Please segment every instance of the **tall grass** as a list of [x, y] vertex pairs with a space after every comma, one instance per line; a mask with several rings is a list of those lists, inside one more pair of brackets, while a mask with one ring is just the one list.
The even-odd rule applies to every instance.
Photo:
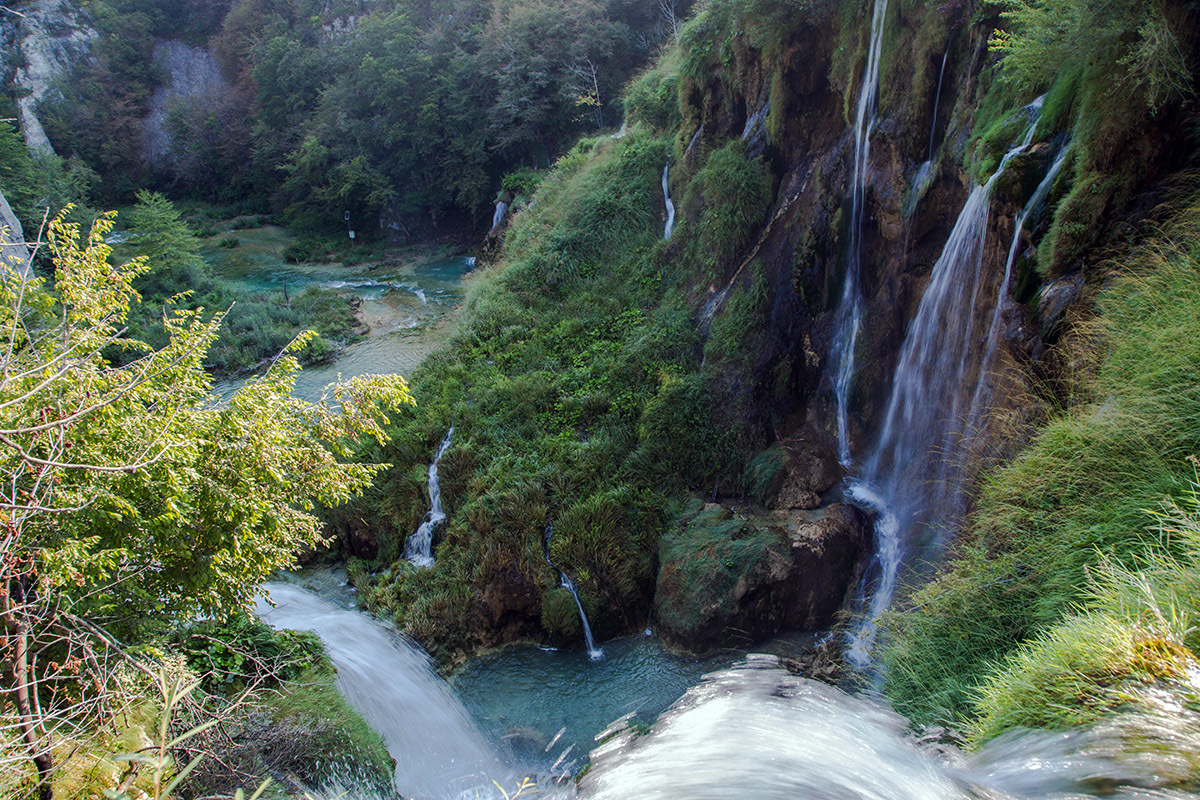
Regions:
[[[1185, 557], [1186, 543], [1149, 525], [1147, 510], [1188, 495], [1193, 469], [1188, 459], [1200, 452], [1200, 202], [1194, 201], [1150, 241], [1126, 254], [1122, 273], [1098, 299], [1096, 318], [1084, 328], [1083, 337], [1092, 341], [1099, 368], [1074, 406], [1046, 426], [1024, 454], [989, 478], [963, 541], [942, 576], [913, 596], [910, 608], [890, 616], [893, 642], [887, 652], [888, 691], [901, 710], [919, 721], [948, 720], [959, 722], [977, 713], [972, 705], [975, 687], [1020, 645], [1049, 631], [1089, 595], [1089, 573], [1103, 563], [1128, 568], [1149, 552], [1157, 557]], [[1024, 651], [1031, 664], [1006, 667], [1029, 673], [1032, 663], [1050, 657], [1065, 659], [1096, 622], [1078, 619], [1075, 631], [1059, 631], [1060, 643], [1039, 640], [1036, 652]], [[997, 726], [981, 723], [986, 736]]]

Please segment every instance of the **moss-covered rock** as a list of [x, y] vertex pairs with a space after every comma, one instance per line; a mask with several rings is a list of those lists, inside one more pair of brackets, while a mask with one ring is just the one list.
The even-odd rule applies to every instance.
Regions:
[[861, 510], [841, 503], [799, 516], [777, 511], [767, 516], [736, 512], [723, 506], [693, 502], [679, 529], [663, 537], [660, 543], [660, 566], [654, 612], [657, 634], [674, 647], [700, 653], [728, 646], [745, 646], [785, 630], [812, 630], [828, 625], [841, 603], [867, 542], [867, 521]]

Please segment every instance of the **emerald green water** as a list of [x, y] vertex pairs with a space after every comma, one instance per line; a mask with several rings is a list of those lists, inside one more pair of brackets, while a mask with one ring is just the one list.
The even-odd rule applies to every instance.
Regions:
[[[317, 400], [326, 384], [364, 374], [410, 374], [426, 356], [444, 342], [452, 316], [464, 298], [463, 277], [474, 268], [473, 259], [461, 256], [433, 258], [391, 259], [357, 265], [337, 263], [286, 264], [281, 255], [294, 238], [284, 229], [272, 225], [218, 234], [210, 239], [201, 254], [221, 279], [253, 292], [299, 292], [312, 285], [331, 290], [357, 302], [357, 317], [370, 329], [365, 336], [349, 345], [331, 362], [306, 367], [298, 376], [294, 393], [305, 400]], [[227, 397], [246, 380], [246, 376], [218, 383], [216, 392]], [[222, 248], [216, 243], [227, 236], [238, 239], [238, 247]]]
[[[706, 674], [732, 665], [745, 656], [744, 651], [729, 651], [700, 660], [672, 653], [655, 636], [639, 635], [603, 642], [604, 658], [593, 662], [583, 647], [558, 650], [520, 644], [471, 660], [449, 679], [451, 687], [469, 710], [488, 739], [501, 744], [511, 762], [562, 774], [581, 768], [599, 737], [616, 721], [630, 714], [630, 723], [649, 725]], [[796, 654], [813, 642], [812, 634], [792, 639], [780, 639], [755, 650]], [[566, 751], [557, 768], [551, 769]]]

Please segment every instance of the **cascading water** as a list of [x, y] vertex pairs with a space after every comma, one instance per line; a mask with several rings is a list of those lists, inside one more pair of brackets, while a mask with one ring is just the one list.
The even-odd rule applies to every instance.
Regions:
[[[793, 800], [797, 798], [854, 798], [858, 800], [1013, 800], [1017, 798], [1080, 798], [1098, 790], [1107, 796], [1167, 799], [1190, 796], [1165, 788], [1185, 781], [1200, 735], [1200, 716], [1194, 712], [1173, 713], [1167, 706], [1134, 713], [1106, 725], [1071, 731], [1019, 731], [990, 744], [968, 757], [949, 747], [923, 750], [907, 735], [908, 721], [866, 698], [853, 697], [833, 687], [796, 676], [781, 668], [776, 657], [753, 656], [737, 667], [709, 675], [660, 717], [648, 735], [628, 730], [593, 750], [591, 768], [579, 783], [579, 795], [590, 800], [671, 800], [682, 797], [709, 800]], [[1130, 752], [1129, 744], [1141, 740], [1143, 752]]]
[[508, 204], [502, 201], [497, 201], [494, 212], [492, 224], [489, 233], [496, 231], [502, 222], [508, 210], [509, 206]]
[[590, 626], [576, 587], [567, 574], [550, 559], [550, 543], [553, 532], [552, 524], [547, 524], [544, 539], [544, 551], [546, 562], [560, 575], [560, 585], [572, 595], [580, 616], [581, 626], [585, 641], [586, 648], [590, 659], [594, 661], [603, 658], [603, 650], [596, 646]]
[[275, 607], [260, 598], [256, 613], [273, 628], [312, 631], [320, 636], [337, 671], [336, 685], [349, 702], [381, 736], [397, 764], [393, 784], [403, 797], [424, 800], [493, 796], [493, 780], [508, 785], [513, 781], [512, 769], [502, 763], [473, 722], [465, 708], [434, 671], [428, 657], [420, 649], [360, 612], [338, 607], [300, 586], [270, 582], [265, 588]]
[[[971, 191], [932, 273], [916, 314], [909, 327], [893, 377], [892, 388], [879, 437], [858, 479], [849, 483], [848, 494], [877, 513], [876, 533], [877, 551], [869, 578], [875, 582], [863, 619], [853, 635], [846, 655], [858, 666], [868, 665], [880, 614], [890, 606], [902, 565], [916, 556], [928, 563], [940, 547], [939, 537], [922, 534], [951, 520], [961, 511], [962, 475], [950, 453], [968, 446], [962, 388], [974, 385], [975, 371], [986, 381], [986, 365], [979, 356], [979, 345], [988, 335], [977, 326], [977, 312], [988, 279], [982, 268], [993, 187], [1011, 159], [1030, 145], [1041, 105], [1041, 97], [1026, 108], [1032, 117], [1025, 137], [1007, 153], [988, 182]], [[995, 302], [998, 307], [1005, 297], [998, 293]]]
[[1024, 232], [1025, 223], [1031, 215], [1039, 210], [1049, 194], [1052, 185], [1064, 164], [1069, 153], [1069, 146], [1064, 145], [1055, 156], [1048, 171], [1015, 220], [1013, 237], [1008, 252], [1003, 280], [997, 296], [998, 300], [993, 310], [980, 371], [967, 419], [966, 430], [973, 432], [977, 429], [989, 398], [992, 383], [989, 371], [998, 346], [1002, 310], [1008, 297], [1013, 271]]
[[874, 0], [868, 58], [860, 91], [855, 121], [855, 146], [852, 190], [849, 256], [842, 294], [836, 315], [832, 349], [834, 384], [836, 399], [839, 460], [845, 467], [851, 463], [848, 412], [849, 394], [855, 371], [855, 353], [862, 315], [862, 300], [860, 286], [862, 231], [870, 147], [870, 136], [876, 120], [876, 106], [884, 22], [887, 9], [887, 0]]
[[435, 528], [447, 518], [442, 507], [438, 475], [438, 462], [452, 443], [453, 427], [451, 427], [437, 449], [428, 469], [428, 489], [430, 501], [430, 510], [416, 531], [407, 538], [405, 545], [405, 557], [418, 567], [429, 568], [435, 563], [432, 554], [432, 544]]
[[927, 162], [931, 162], [933, 154], [941, 92], [949, 50], [944, 53], [939, 73], [939, 77], [936, 91], [930, 129], [928, 147]]
[[670, 160], [668, 159], [662, 174], [662, 188], [667, 216], [664, 228], [664, 240], [669, 240], [672, 235], [675, 222], [675, 206], [670, 196], [669, 189], [669, 172]]
[[933, 157], [935, 138], [942, 87], [949, 50], [947, 49], [943, 56], [935, 95], [930, 127], [926, 161], [919, 165], [911, 182], [910, 196], [913, 198], [906, 206], [904, 213], [906, 217], [911, 215], [917, 202], [924, 194], [932, 182], [933, 176]]

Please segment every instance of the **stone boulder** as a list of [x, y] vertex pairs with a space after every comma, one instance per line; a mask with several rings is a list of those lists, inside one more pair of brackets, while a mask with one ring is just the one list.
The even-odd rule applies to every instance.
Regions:
[[821, 495], [841, 480], [845, 473], [838, 460], [836, 451], [813, 431], [806, 429], [774, 445], [751, 462], [746, 477], [753, 500], [767, 507], [780, 510], [815, 509], [821, 505]]
[[680, 528], [665, 535], [660, 542], [660, 565], [654, 605], [655, 632], [671, 646], [694, 653], [704, 653], [727, 647], [745, 647], [787, 630], [815, 630], [829, 625], [844, 599], [861, 558], [867, 553], [869, 524], [865, 514], [853, 506], [836, 504], [811, 512], [753, 515], [714, 504], [701, 506], [695, 501]]

